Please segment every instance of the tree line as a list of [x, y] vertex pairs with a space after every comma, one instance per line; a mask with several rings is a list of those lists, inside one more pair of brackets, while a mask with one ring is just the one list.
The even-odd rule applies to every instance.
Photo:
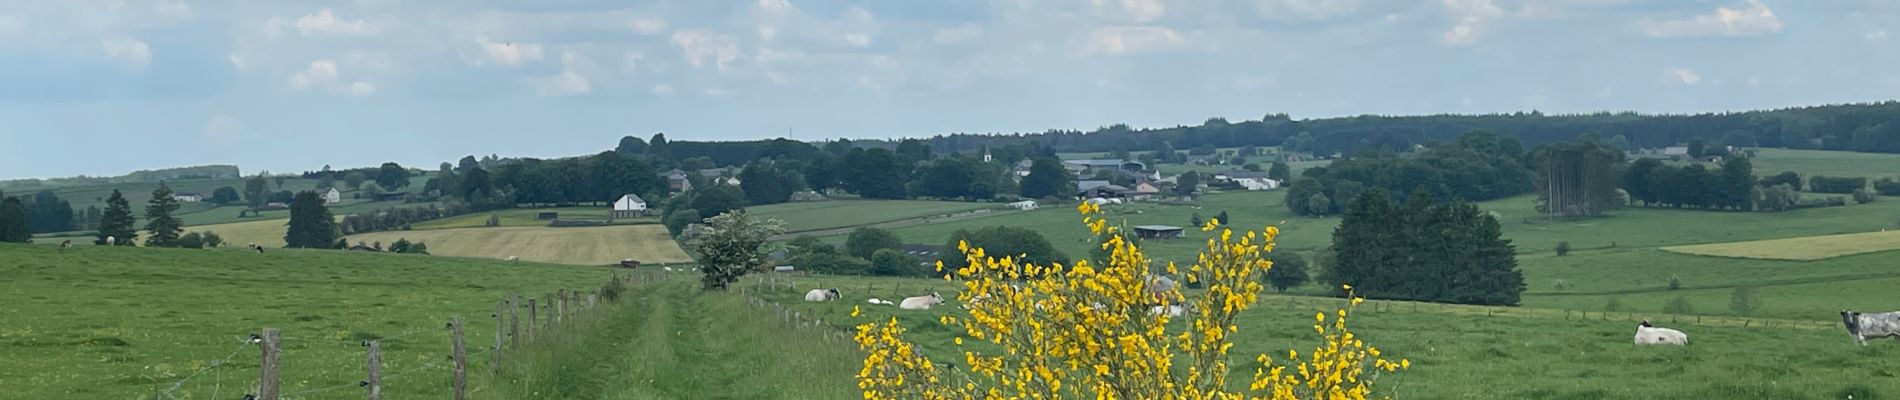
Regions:
[[1373, 189], [1404, 195], [1414, 192], [1423, 192], [1439, 198], [1455, 198], [1473, 201], [1491, 200], [1528, 192], [1535, 189], [1523, 161], [1524, 151], [1516, 138], [1476, 130], [1466, 134], [1453, 143], [1432, 146], [1414, 155], [1402, 155], [1387, 151], [1367, 151], [1350, 158], [1334, 160], [1329, 166], [1309, 168], [1289, 184], [1284, 206], [1297, 215], [1338, 215], [1363, 192]]
[[1438, 202], [1428, 192], [1416, 191], [1402, 204], [1395, 203], [1384, 189], [1369, 189], [1350, 203], [1333, 235], [1332, 262], [1321, 271], [1321, 278], [1338, 292], [1342, 284], [1350, 284], [1364, 297], [1375, 298], [1487, 305], [1517, 305], [1525, 288], [1510, 241], [1501, 237], [1501, 229], [1496, 219], [1471, 204], [1460, 201]]

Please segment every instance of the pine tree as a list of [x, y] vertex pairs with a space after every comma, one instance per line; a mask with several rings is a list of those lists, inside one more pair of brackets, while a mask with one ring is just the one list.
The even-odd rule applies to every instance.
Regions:
[[0, 198], [0, 243], [30, 243], [30, 234], [27, 226], [25, 206], [22, 200], [17, 197]]
[[287, 248], [329, 248], [336, 240], [337, 232], [333, 216], [316, 193], [307, 191], [296, 194], [290, 206], [291, 216], [285, 238]]
[[166, 184], [161, 182], [158, 188], [154, 190], [145, 210], [146, 223], [145, 228], [151, 235], [146, 241], [146, 247], [177, 247], [179, 239], [183, 232], [182, 227], [182, 221], [171, 215], [180, 208], [179, 202], [173, 198], [173, 193]]
[[1217, 219], [1218, 220], [1217, 224], [1224, 226], [1227, 226], [1231, 224], [1231, 220], [1229, 219], [1229, 215], [1227, 211], [1223, 210], [1218, 214]]
[[[129, 203], [119, 191], [115, 189], [106, 200], [107, 206], [100, 218], [95, 244], [131, 246], [135, 244], [138, 233], [135, 229], [135, 218], [130, 208]], [[114, 243], [107, 243], [107, 238], [113, 239]]]

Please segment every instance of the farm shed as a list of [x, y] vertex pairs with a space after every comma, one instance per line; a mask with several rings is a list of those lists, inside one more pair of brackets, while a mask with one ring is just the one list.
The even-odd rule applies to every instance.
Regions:
[[1137, 237], [1142, 239], [1173, 238], [1178, 238], [1182, 236], [1183, 231], [1183, 227], [1160, 225], [1143, 225], [1134, 227]]
[[638, 196], [634, 194], [627, 194], [622, 196], [613, 203], [611, 215], [614, 218], [632, 218], [646, 215], [648, 211], [648, 204]]
[[179, 192], [172, 195], [172, 196], [175, 201], [186, 203], [196, 203], [202, 201], [203, 197], [202, 194], [190, 192]]
[[1037, 202], [1032, 200], [1026, 200], [1022, 201], [1014, 202], [1008, 204], [1008, 206], [1016, 209], [1025, 211], [1037, 209], [1039, 206]]

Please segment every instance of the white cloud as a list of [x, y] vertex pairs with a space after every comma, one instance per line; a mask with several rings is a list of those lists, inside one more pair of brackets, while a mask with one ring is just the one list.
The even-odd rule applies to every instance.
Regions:
[[590, 81], [571, 70], [565, 70], [557, 74], [525, 78], [529, 85], [535, 88], [536, 93], [541, 96], [568, 96], [588, 94], [591, 90]]
[[158, 0], [155, 7], [158, 14], [162, 17], [173, 19], [188, 19], [192, 16], [192, 12], [188, 4], [181, 0]]
[[681, 49], [683, 55], [694, 67], [702, 67], [709, 61], [721, 69], [727, 68], [729, 64], [739, 58], [740, 52], [736, 41], [730, 36], [702, 30], [684, 30], [675, 32], [671, 37], [671, 42]]
[[1172, 50], [1183, 46], [1186, 42], [1181, 35], [1169, 28], [1154, 26], [1115, 26], [1099, 28], [1091, 31], [1081, 49], [1082, 54], [1095, 55], [1121, 55]]
[[769, 25], [761, 25], [757, 27], [757, 34], [762, 41], [771, 41], [777, 38], [778, 32], [777, 28]]
[[543, 49], [539, 44], [527, 43], [493, 42], [484, 37], [479, 37], [475, 40], [482, 48], [487, 60], [505, 66], [516, 66], [528, 61], [537, 61], [543, 59]]
[[849, 33], [844, 36], [847, 43], [849, 43], [852, 47], [856, 47], [860, 48], [867, 47], [871, 44], [872, 40], [868, 35], [861, 33]]
[[643, 35], [654, 35], [664, 32], [668, 29], [669, 25], [666, 21], [657, 18], [641, 17], [636, 17], [629, 20], [627, 25], [632, 32]]
[[304, 36], [331, 36], [370, 35], [380, 32], [380, 28], [362, 19], [348, 20], [338, 18], [331, 9], [325, 8], [314, 14], [306, 15], [297, 19], [295, 25]]
[[228, 56], [229, 63], [239, 70], [245, 70], [248, 65], [247, 59], [243, 56], [235, 53]]
[[271, 17], [262, 24], [261, 30], [265, 37], [273, 39], [281, 38], [290, 24], [287, 20], [279, 17]]
[[1654, 21], [1644, 21], [1641, 25], [1643, 32], [1651, 37], [1666, 38], [1716, 36], [1751, 36], [1781, 32], [1784, 23], [1766, 6], [1755, 0], [1749, 0], [1744, 8], [1719, 7], [1711, 14], [1699, 15], [1685, 19]]
[[223, 114], [219, 114], [208, 120], [202, 132], [205, 137], [215, 139], [229, 139], [239, 135], [243, 128], [242, 122], [238, 119], [229, 115]]
[[723, 89], [717, 88], [711, 88], [703, 90], [706, 96], [714, 96], [714, 97], [727, 95], [729, 92]]
[[376, 87], [373, 83], [365, 81], [356, 81], [344, 84], [339, 73], [338, 65], [334, 60], [326, 59], [313, 60], [304, 70], [292, 74], [288, 79], [289, 86], [294, 90], [301, 91], [311, 89], [322, 89], [332, 94], [353, 96], [358, 97], [371, 95], [376, 92]]
[[[1269, 19], [1288, 21], [1293, 20], [1323, 20], [1353, 13], [1357, 11], [1359, 7], [1358, 0], [1257, 0], [1257, 8], [1261, 15]], [[1388, 15], [1389, 19], [1395, 15]]]
[[1091, 0], [1097, 15], [1112, 19], [1131, 21], [1137, 23], [1144, 23], [1155, 20], [1165, 13], [1165, 8], [1160, 0]]
[[1482, 35], [1482, 24], [1489, 20], [1503, 16], [1503, 10], [1494, 4], [1492, 0], [1442, 0], [1448, 14], [1456, 21], [1454, 25], [1441, 35], [1441, 42], [1450, 46], [1463, 46], [1475, 43]]
[[764, 74], [766, 78], [773, 83], [783, 85], [790, 83], [789, 79], [782, 73], [778, 71], [768, 71]]
[[1870, 31], [1863, 34], [1863, 39], [1869, 41], [1882, 41], [1888, 39], [1889, 35], [1888, 31], [1884, 29], [1875, 29], [1877, 30]]
[[334, 83], [338, 78], [337, 64], [332, 60], [320, 59], [311, 62], [306, 69], [293, 74], [288, 78], [289, 84], [293, 89], [302, 90], [330, 83]]
[[116, 59], [137, 67], [143, 67], [149, 65], [151, 58], [151, 51], [149, 45], [142, 41], [134, 39], [121, 39], [104, 40], [100, 42], [102, 52], [109, 58]]
[[1698, 73], [1692, 70], [1685, 68], [1670, 68], [1665, 72], [1668, 76], [1673, 78], [1683, 84], [1688, 85], [1694, 85], [1702, 81], [1702, 76]]
[[935, 33], [933, 39], [937, 44], [952, 44], [970, 42], [981, 38], [984, 32], [981, 26], [974, 24], [967, 24], [953, 28], [938, 29]]
[[659, 84], [652, 87], [649, 93], [660, 96], [670, 96], [675, 94], [675, 90], [669, 85], [663, 84]]
[[783, 12], [792, 10], [795, 7], [787, 0], [756, 0], [756, 7], [762, 11], [773, 12]]

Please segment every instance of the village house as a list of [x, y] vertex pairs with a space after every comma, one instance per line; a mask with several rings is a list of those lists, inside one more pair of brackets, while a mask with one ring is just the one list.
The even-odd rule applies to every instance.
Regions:
[[324, 204], [331, 205], [340, 204], [342, 199], [340, 192], [334, 188], [322, 188], [315, 190], [319, 198], [323, 200]]
[[633, 218], [647, 215], [649, 211], [647, 203], [637, 195], [633, 194], [625, 194], [615, 201], [612, 206], [611, 215], [612, 218]]
[[177, 192], [172, 195], [172, 198], [176, 201], [184, 203], [195, 203], [200, 202], [204, 199], [201, 194], [192, 192]]

